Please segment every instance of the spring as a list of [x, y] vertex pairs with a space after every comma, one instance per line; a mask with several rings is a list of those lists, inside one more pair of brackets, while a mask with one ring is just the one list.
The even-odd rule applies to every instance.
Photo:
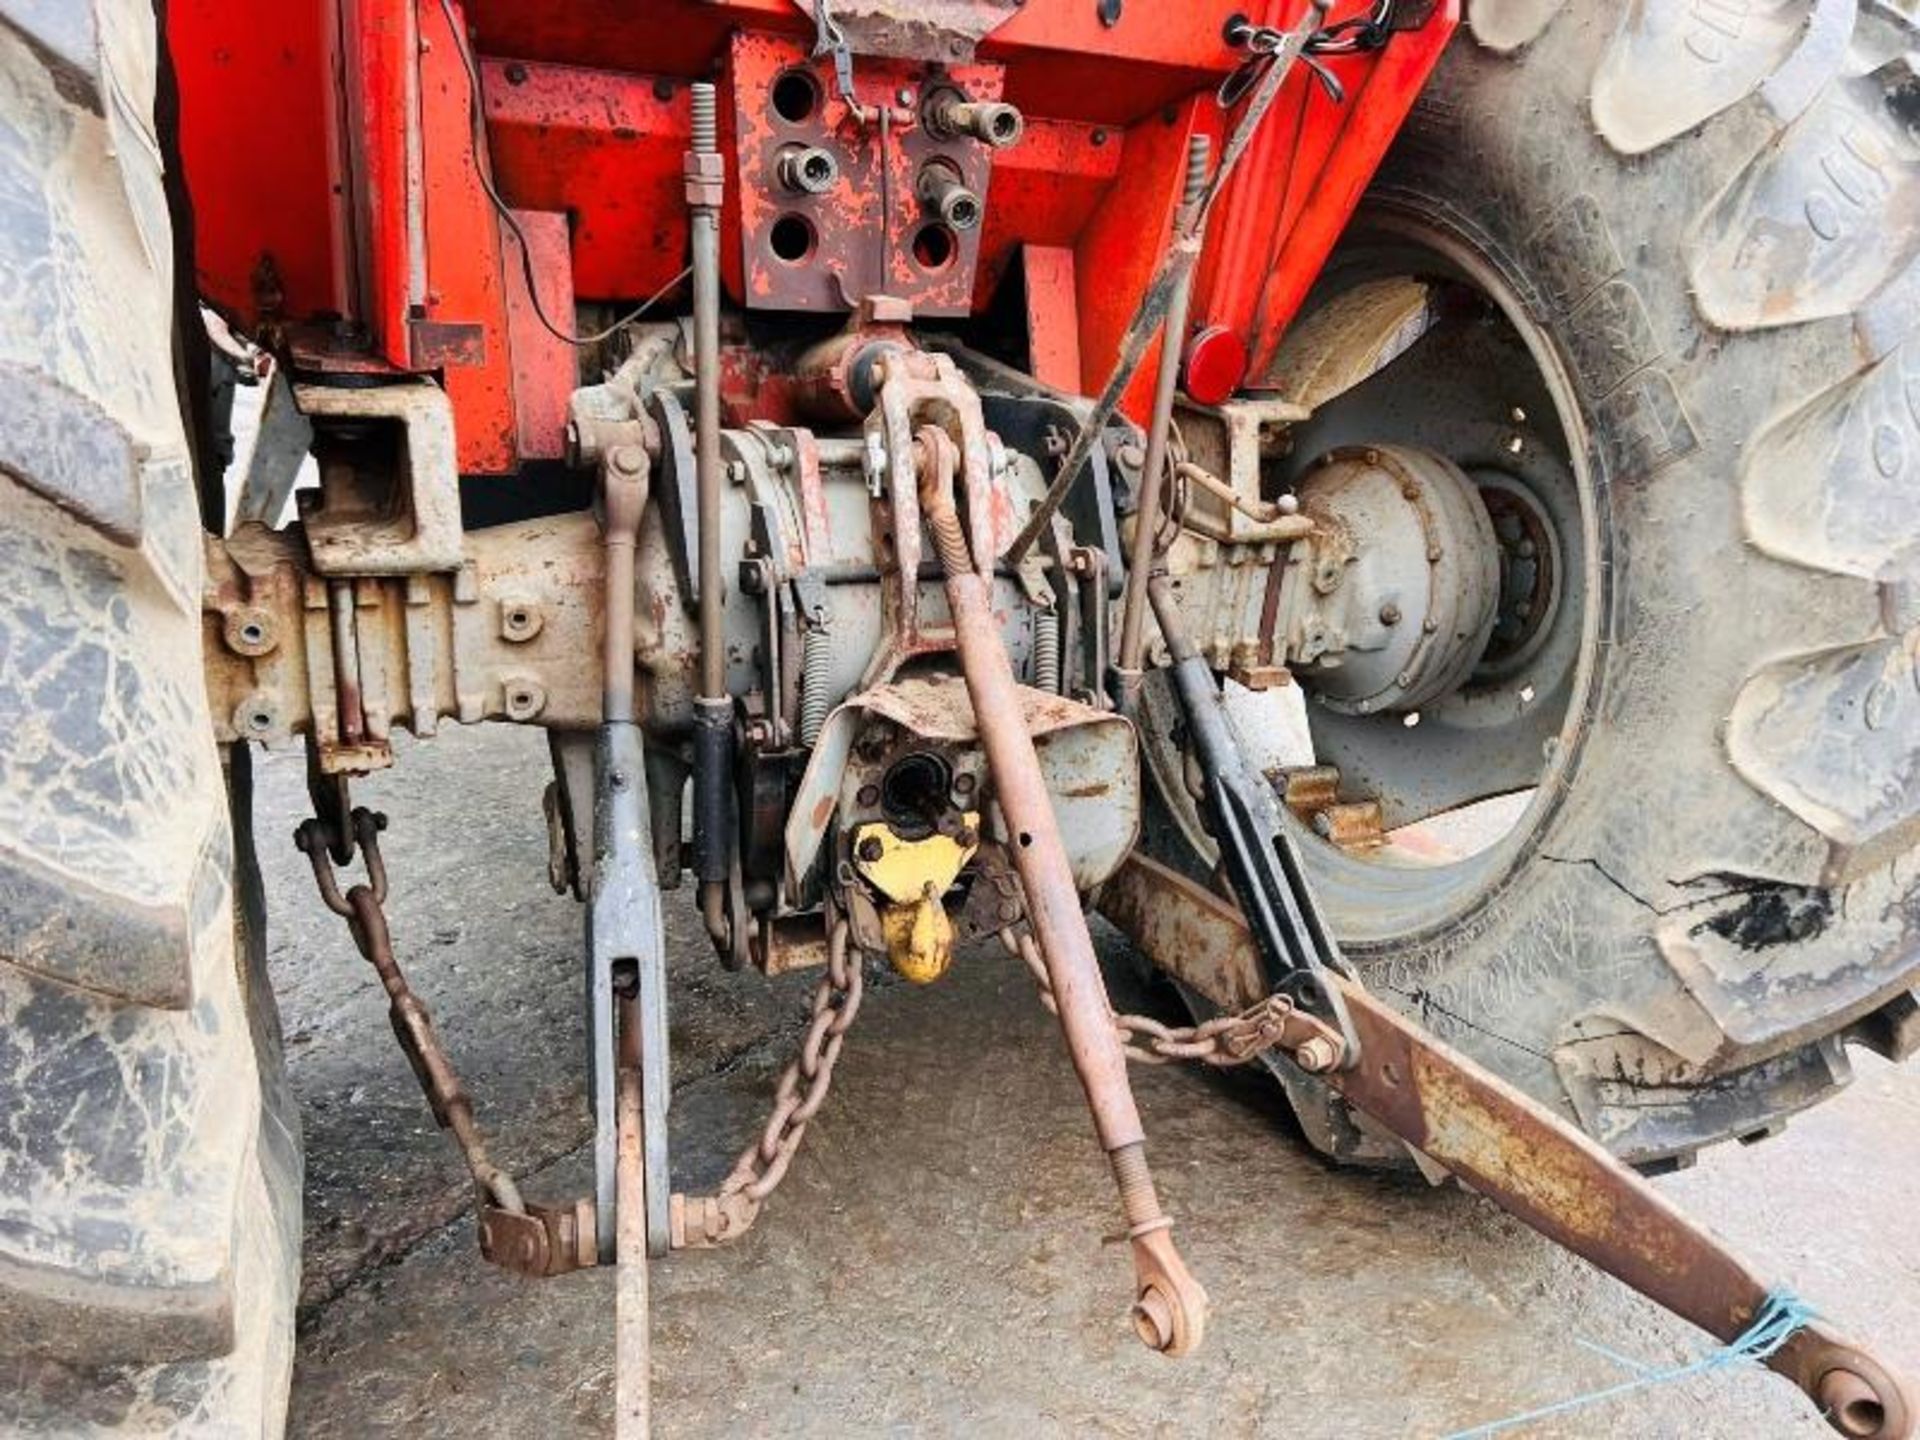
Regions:
[[1033, 661], [1034, 683], [1039, 688], [1052, 693], [1059, 693], [1061, 686], [1060, 617], [1057, 608], [1051, 606], [1035, 610], [1033, 621]]
[[799, 735], [802, 745], [811, 748], [816, 742], [831, 707], [830, 687], [832, 650], [829, 632], [824, 625], [812, 624], [807, 629], [803, 640]]

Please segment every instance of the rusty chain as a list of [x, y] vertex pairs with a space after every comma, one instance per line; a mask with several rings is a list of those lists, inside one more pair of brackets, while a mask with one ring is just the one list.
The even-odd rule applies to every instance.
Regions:
[[[348, 820], [369, 878], [342, 893], [331, 856], [339, 849], [333, 826], [315, 817], [298, 827], [294, 843], [309, 857], [324, 904], [347, 920], [355, 945], [375, 968], [389, 997], [391, 1025], [439, 1125], [451, 1131], [479, 1190], [482, 1253], [509, 1268], [549, 1276], [592, 1262], [589, 1204], [552, 1208], [526, 1205], [512, 1177], [490, 1160], [465, 1090], [439, 1042], [428, 1010], [411, 989], [394, 956], [384, 907], [389, 885], [378, 839], [387, 817], [356, 806]], [[863, 970], [845, 914], [830, 922], [827, 964], [811, 999], [809, 1020], [796, 1055], [782, 1073], [765, 1125], [712, 1195], [673, 1194], [669, 1205], [672, 1248], [706, 1248], [735, 1241], [753, 1225], [765, 1200], [783, 1182], [810, 1123], [825, 1103], [847, 1032], [857, 1016], [864, 993]], [[1287, 1046], [1304, 1069], [1328, 1069], [1338, 1052], [1322, 1057], [1320, 1027], [1283, 997], [1273, 994], [1244, 1012], [1178, 1028], [1140, 1014], [1108, 1012], [1128, 1058], [1144, 1064], [1195, 1062], [1221, 1067], [1245, 1064], [1274, 1046]], [[1028, 967], [1048, 1012], [1058, 1014], [1044, 960], [1030, 931], [1011, 924], [1000, 930], [1002, 941]]]
[[[1170, 1026], [1145, 1015], [1108, 1011], [1129, 1061], [1151, 1065], [1192, 1062], [1223, 1068], [1247, 1064], [1274, 1047], [1284, 1047], [1301, 1068], [1313, 1072], [1330, 1069], [1340, 1056], [1337, 1042], [1329, 1039], [1324, 1026], [1299, 1010], [1286, 996], [1270, 994], [1239, 1014], [1217, 1016], [1192, 1026]], [[1003, 944], [1024, 963], [1038, 987], [1040, 1002], [1051, 1015], [1059, 1012], [1043, 957], [1031, 932], [1018, 926], [1000, 931]]]
[[452, 1132], [479, 1192], [481, 1206], [520, 1215], [527, 1211], [514, 1179], [491, 1161], [474, 1116], [472, 1104], [438, 1039], [427, 1006], [414, 994], [395, 958], [384, 908], [389, 884], [378, 837], [387, 825], [387, 816], [355, 806], [347, 819], [363, 859], [368, 879], [341, 893], [332, 858], [345, 848], [335, 826], [317, 817], [303, 822], [295, 832], [294, 843], [309, 858], [324, 904], [346, 920], [358, 952], [375, 967], [389, 1000], [389, 1021], [438, 1125]]
[[850, 924], [844, 915], [834, 916], [829, 930], [827, 966], [812, 996], [810, 1021], [796, 1056], [783, 1073], [776, 1090], [773, 1108], [758, 1140], [743, 1151], [716, 1193], [710, 1196], [672, 1195], [670, 1209], [673, 1248], [700, 1248], [731, 1242], [755, 1222], [762, 1202], [782, 1182], [811, 1121], [825, 1102], [847, 1030], [857, 1016], [865, 987], [860, 957], [850, 946]]

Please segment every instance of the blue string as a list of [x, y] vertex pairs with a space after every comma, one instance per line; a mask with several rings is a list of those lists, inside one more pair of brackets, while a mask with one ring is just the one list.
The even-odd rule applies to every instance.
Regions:
[[1777, 1352], [1792, 1336], [1818, 1315], [1812, 1308], [1786, 1290], [1771, 1291], [1750, 1326], [1733, 1341], [1688, 1364], [1663, 1371], [1649, 1369], [1595, 1345], [1589, 1347], [1640, 1373], [1635, 1378], [1543, 1407], [1453, 1433], [1445, 1440], [1472, 1440], [1552, 1418], [1645, 1389], [1737, 1366], [1760, 1364]]

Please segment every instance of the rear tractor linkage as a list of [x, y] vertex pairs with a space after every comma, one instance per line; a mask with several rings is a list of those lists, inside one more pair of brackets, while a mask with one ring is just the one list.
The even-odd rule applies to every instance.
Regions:
[[[1119, 1191], [1136, 1275], [1131, 1325], [1148, 1347], [1180, 1357], [1202, 1342], [1209, 1300], [1181, 1259], [1156, 1194], [1125, 1062], [1235, 1064], [1282, 1056], [1403, 1141], [1431, 1174], [1450, 1173], [1521, 1220], [1721, 1340], [1732, 1343], [1766, 1310], [1771, 1289], [1636, 1173], [1565, 1122], [1372, 997], [1348, 969], [1320, 918], [1270, 787], [1246, 775], [1208, 665], [1188, 640], [1163, 568], [1137, 570], [1164, 640], [1173, 680], [1206, 781], [1205, 805], [1233, 902], [1136, 853], [1125, 856], [1100, 889], [1099, 907], [1155, 964], [1228, 1013], [1182, 1028], [1111, 1009], [1033, 732], [1031, 691], [1020, 686], [989, 609], [993, 571], [955, 506], [955, 488], [984, 494], [987, 449], [975, 398], [941, 358], [901, 354], [885, 360], [880, 399], [912, 422], [898, 461], [940, 564], [969, 711], [985, 757], [992, 825], [973, 809], [956, 833], [907, 842], [862, 826], [828, 909], [824, 966], [798, 1053], [780, 1077], [768, 1122], [712, 1195], [669, 1194], [664, 1187], [665, 1084], [657, 893], [650, 856], [638, 864], [647, 824], [629, 667], [611, 663], [596, 782], [596, 874], [590, 890], [590, 943], [614, 1037], [612, 1075], [593, 1092], [611, 1099], [610, 1193], [552, 1207], [528, 1203], [488, 1155], [459, 1080], [395, 960], [382, 908], [388, 886], [378, 838], [386, 818], [355, 808], [344, 825], [311, 819], [296, 833], [329, 907], [344, 916], [389, 993], [393, 1026], [440, 1126], [451, 1129], [476, 1182], [482, 1256], [526, 1276], [554, 1276], [598, 1264], [620, 1264], [621, 1418], [633, 1435], [646, 1410], [645, 1258], [736, 1241], [751, 1228], [822, 1106], [863, 993], [861, 955], [885, 953], [908, 978], [930, 980], [946, 970], [955, 934], [939, 898], [968, 863], [976, 875], [966, 910], [971, 934], [996, 934], [1033, 975], [1045, 1008], [1058, 1017]], [[1911, 1433], [1913, 1414], [1901, 1383], [1879, 1361], [1812, 1320], [1765, 1360], [1809, 1395], [1841, 1434], [1885, 1440]], [[632, 593], [632, 539], [647, 501], [645, 470], [627, 453], [602, 466], [609, 597]], [[359, 851], [369, 880], [342, 893], [333, 866]], [[618, 620], [608, 626], [608, 659], [633, 643]]]
[[[1319, 521], [1259, 499], [1256, 462], [1209, 471], [1174, 432], [1170, 345], [1145, 436], [1112, 419], [1116, 401], [1161, 326], [1177, 324], [1210, 200], [1245, 142], [1236, 132], [1210, 180], [1201, 148], [1174, 242], [1100, 401], [1068, 403], [967, 357], [917, 348], [902, 303], [870, 298], [847, 332], [800, 357], [801, 388], [852, 434], [720, 425], [717, 251], [707, 221], [721, 211], [710, 86], [696, 86], [686, 189], [694, 224], [692, 374], [664, 375], [673, 344], [641, 337], [618, 376], [574, 396], [574, 459], [598, 469], [599, 515], [449, 539], [450, 552], [390, 549], [375, 566], [329, 545], [328, 496], [307, 514], [312, 575], [277, 537], [238, 538], [210, 556], [210, 615], [238, 659], [209, 683], [234, 698], [234, 737], [308, 733], [323, 811], [297, 832], [325, 898], [382, 978], [394, 1028], [439, 1124], [452, 1131], [476, 1183], [482, 1255], [531, 1277], [616, 1264], [620, 1432], [642, 1434], [648, 1417], [647, 1259], [737, 1240], [751, 1228], [821, 1108], [863, 993], [863, 957], [883, 953], [909, 980], [935, 981], [949, 966], [958, 925], [970, 939], [996, 936], [1030, 970], [1060, 1027], [1119, 1192], [1135, 1274], [1130, 1322], [1148, 1347], [1178, 1357], [1202, 1343], [1208, 1295], [1182, 1261], [1153, 1182], [1127, 1061], [1292, 1065], [1403, 1142], [1430, 1173], [1446, 1172], [1655, 1301], [1730, 1344], [1767, 1311], [1771, 1288], [1604, 1148], [1371, 996], [1344, 960], [1317, 908], [1273, 786], [1242, 758], [1215, 678], [1299, 664], [1295, 622], [1334, 591], [1304, 592], [1287, 552], [1324, 543]], [[348, 804], [344, 777], [377, 767], [395, 713], [426, 734], [441, 712], [548, 725], [563, 790], [553, 808], [585, 907], [595, 1190], [568, 1205], [533, 1205], [488, 1155], [469, 1100], [393, 954], [377, 816]], [[763, 1128], [712, 1195], [673, 1193], [667, 1151], [667, 1006], [660, 889], [679, 877], [680, 793], [691, 770], [700, 905], [723, 963], [822, 967], [808, 1024]], [[1217, 893], [1138, 854], [1142, 768], [1135, 727], [1147, 665], [1167, 672], [1219, 860]], [[1910, 1436], [1916, 1414], [1901, 1381], [1870, 1355], [1812, 1319], [1765, 1357], [1856, 1440]], [[1114, 1013], [1088, 932], [1087, 894], [1152, 961], [1222, 1013], [1190, 1028]], [[397, 396], [410, 431], [412, 517], [445, 512], [449, 489], [427, 472], [434, 391]], [[1167, 539], [1161, 480], [1188, 478], [1196, 505], [1217, 508], [1211, 570]], [[1306, 32], [1281, 40], [1248, 109], [1264, 110]], [[574, 661], [598, 639], [597, 704]], [[1414, 461], [1369, 451], [1342, 464], [1367, 472]], [[1121, 484], [1132, 485], [1131, 554], [1121, 553]], [[335, 870], [359, 854], [368, 879], [342, 892]], [[1256, 425], [1228, 426], [1224, 449], [1261, 443]], [[1109, 656], [1104, 616], [1121, 599], [1121, 642]], [[498, 634], [474, 622], [482, 599], [499, 604]]]

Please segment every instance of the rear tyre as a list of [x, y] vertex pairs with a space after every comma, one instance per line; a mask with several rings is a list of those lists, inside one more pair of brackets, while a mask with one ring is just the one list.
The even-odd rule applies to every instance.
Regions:
[[[1639, 1163], [1674, 1162], [1715, 1141], [1762, 1135], [1849, 1080], [1848, 1042], [1903, 1056], [1920, 1040], [1913, 997], [1920, 882], [1920, 341], [1908, 343], [1920, 301], [1920, 240], [1907, 218], [1920, 195], [1909, 22], [1861, 5], [1784, 4], [1737, 35], [1690, 36], [1690, 7], [1483, 1], [1449, 52], [1268, 378], [1317, 410], [1296, 436], [1297, 477], [1323, 451], [1353, 443], [1427, 445], [1488, 484], [1531, 485], [1567, 568], [1559, 615], [1571, 658], [1536, 686], [1516, 678], [1560, 641], [1519, 636], [1442, 708], [1357, 721], [1308, 704], [1320, 758], [1339, 750], [1343, 778], [1474, 774], [1478, 784], [1439, 803], [1381, 793], [1391, 824], [1482, 796], [1533, 789], [1509, 833], [1469, 861], [1423, 869], [1359, 859], [1303, 834], [1318, 894], [1368, 984], [1458, 1046]], [[1317, 1086], [1283, 1075], [1317, 1143], [1350, 1159], [1384, 1157]], [[1149, 845], [1198, 876], [1211, 868], [1187, 798], [1166, 786]], [[1516, 391], [1496, 412], [1468, 414], [1464, 379], [1494, 370]], [[1505, 463], [1509, 449], [1561, 465], [1558, 489]], [[1551, 721], [1524, 737], [1500, 716], [1525, 702]], [[1396, 306], [1386, 284], [1395, 275], [1437, 302]], [[1473, 737], [1498, 733], [1506, 754], [1475, 752]]]
[[176, 370], [173, 239], [152, 112], [162, 58], [150, 6], [0, 4], [0, 1283], [0, 1428], [11, 1434], [279, 1434], [290, 1367], [299, 1238], [299, 1145], [264, 968], [259, 883], [250, 847], [248, 755], [230, 754], [228, 789], [208, 718], [200, 654], [201, 522]]

